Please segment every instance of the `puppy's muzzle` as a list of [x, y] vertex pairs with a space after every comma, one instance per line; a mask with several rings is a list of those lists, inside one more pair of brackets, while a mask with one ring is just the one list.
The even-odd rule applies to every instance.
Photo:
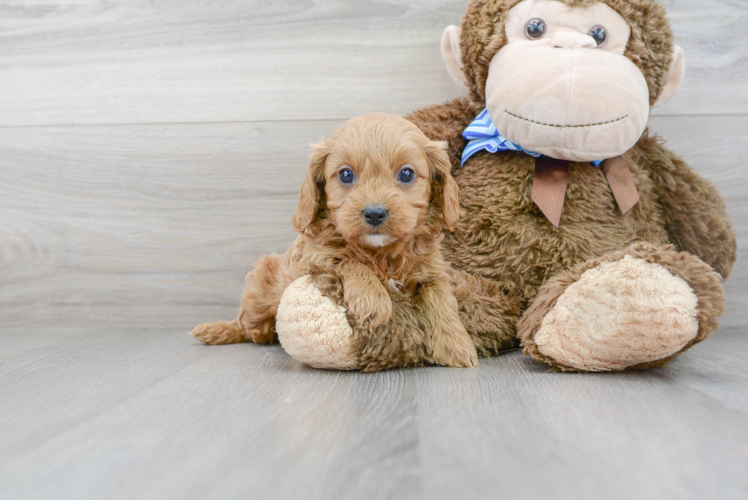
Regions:
[[368, 225], [372, 227], [377, 227], [381, 225], [387, 218], [389, 214], [385, 207], [381, 205], [370, 205], [366, 207], [362, 213], [362, 215]]

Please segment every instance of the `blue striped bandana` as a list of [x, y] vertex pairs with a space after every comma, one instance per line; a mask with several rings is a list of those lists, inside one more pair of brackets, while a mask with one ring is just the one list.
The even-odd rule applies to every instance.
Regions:
[[[525, 149], [518, 145], [513, 143], [507, 139], [497, 130], [490, 117], [487, 109], [484, 109], [466, 129], [463, 133], [463, 137], [469, 141], [463, 152], [461, 163], [462, 166], [472, 156], [480, 151], [485, 150], [492, 153], [511, 151], [521, 151], [535, 158], [541, 157], [542, 155]], [[602, 162], [602, 160], [591, 162], [597, 168]]]

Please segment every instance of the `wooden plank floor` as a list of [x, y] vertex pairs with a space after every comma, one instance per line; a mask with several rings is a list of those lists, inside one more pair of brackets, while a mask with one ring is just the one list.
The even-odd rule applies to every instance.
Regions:
[[0, 499], [83, 499], [318, 498], [445, 499], [449, 498], [668, 499], [739, 499], [748, 491], [748, 339], [741, 330], [724, 330], [666, 368], [651, 372], [601, 375], [551, 374], [518, 352], [483, 361], [478, 369], [429, 368], [369, 374], [318, 371], [302, 366], [276, 346], [243, 345], [208, 347], [187, 338], [184, 331], [71, 329], [36, 330], [4, 329], [0, 376]]
[[349, 117], [368, 112], [404, 113], [463, 94], [446, 73], [438, 49], [442, 29], [459, 21], [467, 0], [208, 0], [199, 2], [156, 0], [7, 0], [0, 7], [0, 499], [379, 498], [668, 498], [721, 499], [748, 498], [748, 177], [744, 163], [748, 155], [748, 3], [743, 0], [663, 0], [689, 64], [683, 89], [650, 119], [651, 128], [722, 191], [738, 234], [739, 260], [726, 286], [728, 305], [721, 331], [665, 369], [644, 373], [591, 376], [551, 374], [517, 352], [483, 362], [476, 370], [420, 369], [370, 375], [315, 371], [295, 363], [278, 347], [236, 346], [204, 347], [185, 334], [197, 322], [231, 317], [237, 309], [244, 275], [261, 254], [284, 250], [294, 237], [290, 223], [311, 142], [328, 135]]

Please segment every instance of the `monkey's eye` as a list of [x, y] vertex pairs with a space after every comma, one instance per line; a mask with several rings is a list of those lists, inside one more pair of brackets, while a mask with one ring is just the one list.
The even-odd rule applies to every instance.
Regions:
[[534, 40], [541, 39], [545, 34], [547, 29], [546, 24], [543, 20], [538, 18], [534, 18], [527, 23], [525, 31], [527, 38]]
[[588, 35], [595, 39], [598, 48], [604, 46], [607, 40], [607, 30], [602, 26], [598, 25], [590, 29]]
[[414, 171], [409, 165], [405, 165], [400, 171], [398, 175], [398, 181], [402, 183], [407, 184], [412, 183], [416, 176]]
[[339, 173], [339, 179], [342, 184], [350, 184], [354, 182], [355, 176], [351, 168], [346, 167], [341, 169]]

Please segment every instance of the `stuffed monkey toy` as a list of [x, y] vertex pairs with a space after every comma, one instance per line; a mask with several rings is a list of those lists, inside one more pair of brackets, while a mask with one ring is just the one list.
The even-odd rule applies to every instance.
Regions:
[[[714, 332], [725, 305], [722, 284], [735, 261], [736, 243], [723, 200], [710, 182], [702, 178], [646, 129], [650, 109], [670, 99], [684, 77], [685, 61], [682, 49], [675, 44], [665, 9], [653, 0], [471, 0], [460, 26], [447, 27], [442, 40], [443, 55], [451, 75], [468, 89], [471, 96], [417, 111], [408, 116], [431, 140], [448, 142], [453, 174], [459, 186], [462, 215], [455, 229], [446, 233], [441, 249], [450, 265], [451, 288], [459, 303], [459, 315], [481, 356], [491, 356], [520, 344], [524, 352], [555, 370], [596, 372], [640, 369], [664, 365]], [[278, 312], [276, 330], [290, 354], [299, 356], [318, 343], [348, 347], [346, 362], [341, 364], [334, 348], [314, 359], [315, 366], [357, 368], [365, 345], [356, 344], [350, 325], [334, 297], [323, 296], [313, 280], [300, 279], [286, 290]]]

